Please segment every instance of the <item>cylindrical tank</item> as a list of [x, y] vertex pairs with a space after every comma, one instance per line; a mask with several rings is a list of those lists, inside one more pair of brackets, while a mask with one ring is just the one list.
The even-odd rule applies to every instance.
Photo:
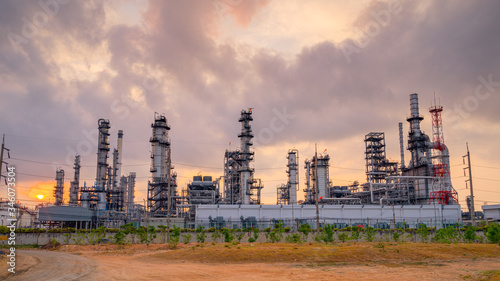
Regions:
[[88, 208], [89, 206], [89, 193], [87, 192], [82, 192], [81, 197], [81, 206], [84, 208]]
[[106, 210], [106, 193], [104, 192], [99, 192], [98, 195], [98, 200], [97, 209], [101, 211]]
[[202, 181], [202, 176], [193, 176], [193, 181]]
[[204, 176], [203, 179], [204, 182], [212, 182], [212, 177], [210, 176]]

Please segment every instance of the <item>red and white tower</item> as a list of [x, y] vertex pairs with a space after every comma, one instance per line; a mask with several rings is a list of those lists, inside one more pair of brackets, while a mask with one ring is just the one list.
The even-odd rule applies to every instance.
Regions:
[[450, 174], [449, 159], [449, 152], [444, 142], [444, 138], [441, 114], [443, 110], [442, 106], [436, 104], [434, 100], [434, 105], [430, 107], [429, 111], [432, 117], [432, 130], [433, 134], [432, 151], [433, 177], [442, 178], [439, 189], [432, 192], [431, 191], [429, 203], [436, 199], [439, 204], [445, 204], [447, 205], [454, 202], [458, 204], [457, 199], [457, 194], [452, 186]]
[[444, 137], [443, 130], [441, 112], [443, 111], [443, 107], [441, 105], [437, 105], [435, 101], [433, 106], [431, 106], [429, 110], [432, 116], [433, 147], [433, 156], [432, 154], [433, 162], [433, 177], [449, 177], [449, 168], [447, 164], [443, 160], [445, 154], [443, 153], [446, 148], [444, 141]]

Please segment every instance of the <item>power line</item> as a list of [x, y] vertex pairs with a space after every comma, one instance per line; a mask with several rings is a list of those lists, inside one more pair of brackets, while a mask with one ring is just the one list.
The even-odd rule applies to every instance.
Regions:
[[472, 177], [475, 179], [485, 180], [492, 181], [500, 181], [500, 180], [496, 179], [489, 179], [477, 177]]
[[500, 167], [485, 166], [477, 165], [472, 165], [472, 167], [488, 168], [491, 169], [500, 169]]

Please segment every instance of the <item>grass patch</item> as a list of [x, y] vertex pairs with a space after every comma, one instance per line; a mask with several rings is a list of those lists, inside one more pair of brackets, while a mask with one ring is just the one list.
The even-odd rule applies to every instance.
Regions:
[[147, 258], [153, 262], [186, 260], [186, 261], [206, 263], [299, 263], [320, 265], [321, 264], [362, 263], [370, 263], [374, 262], [419, 265], [427, 265], [443, 266], [432, 261], [440, 262], [476, 258], [492, 258], [500, 256], [500, 246], [496, 246], [477, 244], [443, 244], [405, 243], [384, 243], [385, 251], [381, 251], [380, 244], [376, 243], [363, 242], [350, 245], [344, 244], [340, 247], [316, 243], [312, 244], [266, 243], [241, 244], [238, 249], [219, 244], [209, 245], [194, 252], [189, 248], [181, 248], [177, 250], [153, 255]]

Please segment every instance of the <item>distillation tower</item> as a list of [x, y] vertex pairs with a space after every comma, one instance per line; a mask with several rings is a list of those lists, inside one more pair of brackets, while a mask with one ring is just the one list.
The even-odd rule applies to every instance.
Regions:
[[250, 167], [250, 163], [253, 159], [254, 152], [251, 151], [253, 134], [251, 128], [250, 121], [253, 121], [252, 114], [252, 108], [247, 111], [242, 109], [239, 121], [241, 124], [241, 131], [238, 136], [240, 139], [240, 150], [232, 151], [226, 150], [224, 157], [224, 195], [221, 201], [226, 204], [260, 204], [262, 184], [260, 179], [254, 179], [254, 170]]
[[60, 169], [56, 171], [56, 184], [54, 192], [55, 200], [55, 204], [53, 205], [59, 206], [63, 204], [64, 183], [64, 170], [62, 169]]
[[307, 158], [304, 162], [305, 176], [305, 185], [306, 187], [304, 188], [305, 198], [304, 203], [307, 204], [314, 204], [314, 195], [311, 184], [311, 161]]
[[175, 174], [171, 172], [172, 168], [170, 154], [170, 142], [168, 136], [168, 132], [170, 129], [165, 116], [155, 113], [155, 122], [151, 125], [152, 129], [152, 136], [150, 140], [152, 147], [152, 162], [150, 171], [152, 177], [148, 184], [148, 206], [149, 210], [152, 214], [160, 216], [170, 214], [175, 208], [175, 202], [173, 198], [176, 194], [176, 187]]
[[252, 131], [250, 124], [250, 121], [253, 121], [251, 109], [250, 110], [241, 112], [241, 116], [239, 120], [241, 123], [241, 132], [238, 136], [240, 139], [240, 146], [241, 150], [238, 160], [241, 163], [239, 171], [241, 172], [240, 181], [240, 189], [241, 203], [246, 205], [250, 204], [250, 200], [251, 190], [253, 182], [252, 181], [253, 169], [250, 168], [250, 161], [252, 161], [254, 153], [249, 150], [253, 144], [251, 140], [254, 137]]
[[71, 180], [70, 192], [69, 205], [73, 206], [77, 206], [78, 204], [78, 197], [80, 190], [79, 186], [80, 170], [81, 167], [80, 162], [80, 155], [76, 155], [75, 157], [74, 170], [74, 178], [72, 182]]
[[288, 151], [287, 160], [288, 158], [287, 168], [288, 182], [285, 184], [283, 184], [277, 188], [277, 204], [282, 205], [297, 205], [297, 194], [299, 182], [298, 169], [298, 149], [292, 149]]
[[107, 173], [108, 165], [107, 163], [108, 153], [110, 149], [109, 146], [109, 135], [110, 124], [109, 120], [105, 119], [98, 119], [98, 145], [97, 162], [96, 187], [104, 191], [104, 189], [107, 177]]

